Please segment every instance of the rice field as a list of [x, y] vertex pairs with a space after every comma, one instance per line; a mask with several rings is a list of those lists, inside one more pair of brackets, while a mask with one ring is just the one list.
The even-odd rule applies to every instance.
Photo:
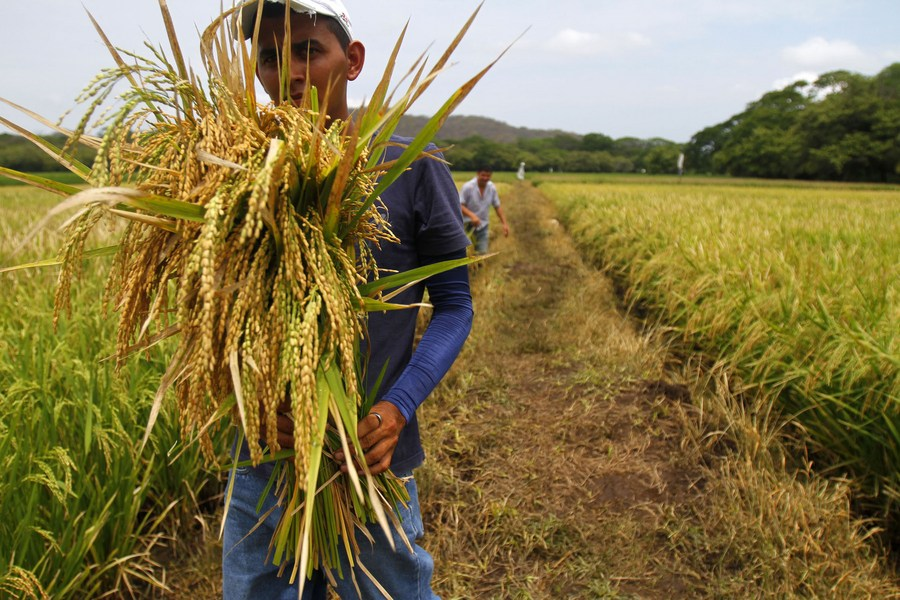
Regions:
[[[205, 472], [197, 450], [191, 447], [178, 457], [178, 422], [171, 413], [163, 414], [146, 449], [142, 453], [140, 443], [158, 382], [165, 365], [162, 353], [136, 356], [116, 374], [111, 356], [115, 345], [115, 314], [102, 310], [103, 276], [109, 265], [87, 262], [81, 283], [73, 291], [73, 314], [61, 318], [55, 331], [52, 321], [57, 268], [0, 274], [0, 466], [0, 597], [95, 597], [115, 589], [124, 597], [155, 577], [152, 551], [168, 534], [163, 522], [168, 515], [188, 524], [203, 498], [215, 492], [219, 474]], [[14, 255], [25, 235], [58, 199], [48, 194], [18, 186], [0, 187], [0, 267], [53, 256], [60, 243], [51, 223]]]
[[[604, 264], [624, 287], [626, 302], [664, 322], [691, 352], [700, 352], [732, 369], [734, 387], [748, 394], [766, 393], [811, 442], [813, 466], [829, 473], [851, 474], [859, 497], [884, 516], [897, 520], [900, 411], [898, 407], [898, 277], [900, 273], [900, 191], [880, 188], [814, 187], [667, 181], [634, 178], [580, 182], [576, 176], [539, 179], [539, 190], [555, 200], [566, 226], [593, 259]], [[117, 589], [119, 596], [140, 595], [143, 584], [159, 574], [152, 552], [172, 534], [173, 523], [187, 524], [203, 496], [217, 492], [220, 475], [206, 471], [198, 450], [178, 447], [179, 425], [171, 413], [161, 416], [148, 449], [139, 447], [157, 383], [165, 367], [165, 352], [136, 356], [117, 374], [108, 358], [115, 347], [115, 314], [102, 309], [104, 262], [90, 262], [73, 296], [73, 313], [51, 326], [56, 268], [0, 275], [0, 463], [0, 576], [0, 597], [91, 597]], [[61, 243], [51, 223], [13, 256], [24, 236], [57, 200], [50, 195], [19, 186], [0, 187], [0, 267], [51, 256]], [[498, 186], [508, 212], [517, 204], [510, 178], [497, 173]]]
[[565, 224], [588, 255], [608, 268], [624, 288], [626, 302], [669, 326], [686, 352], [699, 353], [728, 368], [735, 378], [734, 385], [746, 394], [766, 394], [809, 446], [814, 467], [827, 474], [849, 475], [860, 502], [895, 528], [900, 520], [900, 281], [900, 190], [876, 187], [740, 185], [670, 181], [666, 186], [640, 179], [584, 183], [543, 178], [539, 188], [556, 203]]
[[[117, 373], [115, 369], [117, 314], [104, 304], [104, 288], [111, 257], [85, 262], [82, 276], [72, 293], [72, 314], [62, 316], [54, 330], [53, 316], [58, 267], [0, 274], [0, 403], [0, 557], [0, 597], [53, 598], [95, 597], [112, 591], [123, 597], [142, 597], [161, 572], [153, 553], [189, 531], [172, 529], [179, 524], [190, 524], [202, 503], [219, 492], [222, 475], [209, 470], [197, 447], [182, 447], [175, 410], [163, 412], [146, 449], [140, 447], [155, 393], [171, 352], [167, 346], [134, 357]], [[61, 216], [35, 231], [35, 227], [60, 198], [22, 185], [0, 186], [0, 268], [53, 257], [63, 242], [58, 228], [67, 216]], [[87, 245], [97, 247], [113, 242], [121, 231], [98, 231]], [[215, 447], [221, 452], [227, 445], [220, 435]], [[207, 509], [219, 504], [214, 498]]]

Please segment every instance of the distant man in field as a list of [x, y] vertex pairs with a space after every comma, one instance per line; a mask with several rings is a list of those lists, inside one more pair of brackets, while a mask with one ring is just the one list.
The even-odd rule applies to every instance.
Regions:
[[493, 170], [488, 167], [481, 167], [477, 172], [476, 177], [464, 184], [460, 192], [460, 204], [467, 231], [474, 234], [475, 254], [486, 254], [489, 249], [489, 224], [490, 208], [493, 206], [503, 226], [504, 236], [509, 236], [509, 228], [501, 207], [500, 199], [495, 185], [491, 180]]

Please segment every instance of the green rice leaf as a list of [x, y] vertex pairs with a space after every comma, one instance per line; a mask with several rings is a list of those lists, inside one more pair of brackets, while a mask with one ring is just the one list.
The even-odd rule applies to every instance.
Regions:
[[47, 178], [32, 174], [25, 173], [4, 167], [0, 166], [0, 173], [8, 178], [13, 179], [40, 189], [68, 197], [79, 193], [82, 189], [68, 184], [58, 182]]
[[393, 274], [358, 286], [361, 295], [365, 297], [372, 297], [376, 294], [384, 291], [424, 280], [432, 276], [458, 267], [476, 263], [496, 255], [489, 254], [445, 261], [424, 266], [401, 273]]
[[[35, 268], [39, 268], [57, 266], [61, 264], [60, 259], [47, 259], [35, 262], [0, 269], [0, 273], [11, 272]], [[120, 246], [117, 245], [103, 247], [84, 251], [83, 255], [84, 259], [95, 258], [114, 255]]]
[[411, 304], [398, 304], [381, 301], [368, 297], [363, 297], [363, 310], [366, 312], [376, 312], [402, 310], [423, 306], [421, 303]]
[[[303, 509], [303, 525], [302, 529], [305, 533], [301, 542], [299, 562], [295, 563], [292, 581], [296, 576], [298, 571], [303, 574], [299, 582], [299, 594], [302, 595], [308, 569], [310, 553], [310, 533], [313, 521], [313, 511], [323, 449], [322, 444], [312, 444], [309, 450], [309, 467], [305, 489], [311, 495], [305, 498], [305, 505]], [[326, 373], [320, 368], [317, 376], [318, 404], [315, 408], [317, 420], [314, 439], [320, 440], [324, 438], [328, 419], [329, 405], [335, 402], [332, 392], [334, 388], [328, 383]]]
[[54, 208], [48, 216], [73, 208], [97, 204], [101, 204], [120, 209], [127, 208], [143, 210], [160, 217], [165, 217], [195, 222], [205, 222], [205, 206], [143, 192], [134, 188], [120, 187], [103, 187], [101, 188], [90, 188], [79, 192]]
[[[66, 155], [61, 149], [37, 135], [32, 133], [3, 117], [0, 117], [0, 123], [15, 131], [30, 141], [36, 146], [54, 159], [61, 165], [86, 181], [90, 173], [90, 169], [85, 165], [73, 157]], [[1, 98], [0, 100], [12, 106], [17, 106]]]

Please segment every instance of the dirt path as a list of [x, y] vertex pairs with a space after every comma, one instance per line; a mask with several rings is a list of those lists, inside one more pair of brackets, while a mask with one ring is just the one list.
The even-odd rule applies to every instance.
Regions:
[[492, 250], [501, 253], [473, 274], [476, 311], [475, 331], [442, 390], [423, 407], [429, 460], [420, 474], [429, 546], [438, 561], [436, 586], [445, 598], [582, 598], [615, 597], [667, 598], [691, 596], [689, 579], [674, 572], [662, 532], [677, 507], [693, 500], [699, 469], [680, 451], [681, 427], [677, 408], [689, 395], [685, 388], [665, 382], [662, 352], [641, 336], [617, 307], [609, 280], [583, 262], [555, 218], [549, 202], [533, 187], [518, 184], [504, 202], [513, 235], [493, 241]]
[[[675, 416], [688, 391], [663, 381], [663, 352], [637, 333], [618, 307], [609, 280], [582, 262], [570, 239], [556, 221], [550, 203], [531, 186], [518, 185], [503, 200], [513, 235], [493, 242], [492, 250], [500, 253], [472, 274], [476, 313], [474, 332], [449, 376], [421, 409], [428, 462], [417, 472], [427, 531], [425, 545], [434, 553], [437, 565], [435, 589], [444, 599], [525, 598], [692, 598], [690, 580], [673, 572], [663, 529], [678, 507], [690, 501], [698, 469], [679, 449], [681, 425]], [[209, 517], [205, 532], [194, 524], [193, 531], [207, 539], [200, 552], [172, 557], [167, 579], [173, 590], [167, 598], [211, 598], [221, 596], [216, 515]]]

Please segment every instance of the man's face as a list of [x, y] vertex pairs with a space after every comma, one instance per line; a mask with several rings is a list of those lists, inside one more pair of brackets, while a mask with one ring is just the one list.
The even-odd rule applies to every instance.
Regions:
[[491, 180], [492, 175], [492, 171], [487, 171], [483, 170], [477, 172], [477, 177], [478, 185], [482, 187]]
[[[290, 35], [291, 33], [289, 83], [284, 100], [299, 104], [310, 86], [317, 87], [319, 100], [324, 102], [327, 95], [327, 114], [333, 118], [346, 119], [349, 114], [346, 98], [348, 81], [355, 80], [361, 71], [364, 58], [364, 49], [359, 42], [352, 42], [345, 52], [336, 36], [321, 20], [308, 15], [291, 12]], [[279, 66], [285, 58], [281, 56], [284, 45], [284, 17], [263, 17], [261, 21], [259, 34], [257, 76], [266, 92], [275, 103], [281, 100], [280, 80], [281, 72]]]

